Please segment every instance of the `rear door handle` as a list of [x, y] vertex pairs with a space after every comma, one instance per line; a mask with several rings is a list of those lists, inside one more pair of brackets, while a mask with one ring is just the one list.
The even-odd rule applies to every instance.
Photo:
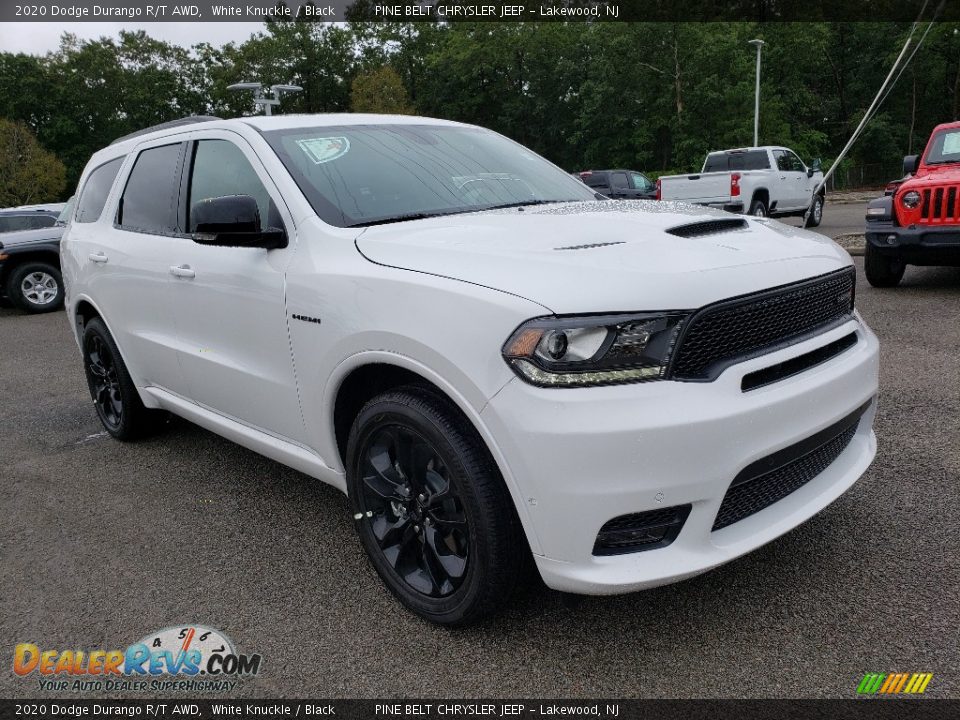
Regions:
[[90, 253], [88, 256], [89, 260], [96, 263], [101, 264], [108, 262], [108, 257], [104, 253], [100, 252], [98, 253]]
[[180, 278], [195, 278], [195, 271], [188, 265], [183, 265], [179, 266], [170, 266], [170, 273], [174, 276]]

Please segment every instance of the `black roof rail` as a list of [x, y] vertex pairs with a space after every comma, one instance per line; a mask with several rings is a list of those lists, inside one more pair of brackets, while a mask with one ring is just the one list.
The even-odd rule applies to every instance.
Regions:
[[189, 125], [197, 123], [213, 121], [223, 119], [215, 116], [196, 115], [182, 118], [155, 125], [149, 127], [120, 137], [112, 141], [111, 145], [118, 143], [157, 131], [172, 128]]

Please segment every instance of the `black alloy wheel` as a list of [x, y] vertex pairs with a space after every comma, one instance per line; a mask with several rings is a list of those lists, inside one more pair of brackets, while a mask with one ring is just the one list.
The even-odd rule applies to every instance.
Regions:
[[512, 498], [493, 458], [472, 424], [446, 396], [430, 386], [408, 385], [384, 392], [367, 402], [353, 422], [346, 447], [347, 485], [354, 519], [366, 554], [385, 585], [408, 608], [427, 621], [448, 626], [464, 626], [494, 614], [510, 601], [530, 553]]
[[468, 523], [461, 499], [450, 481], [448, 469], [435, 447], [411, 429], [398, 425], [383, 425], [368, 437], [362, 450], [363, 512], [371, 512], [370, 525], [380, 549], [397, 575], [414, 590], [430, 597], [447, 597], [463, 583], [469, 560], [470, 545]]
[[85, 349], [90, 389], [99, 416], [104, 426], [115, 431], [120, 428], [123, 418], [123, 401], [117, 369], [114, 359], [100, 336], [95, 335], [90, 337]]
[[91, 318], [83, 327], [81, 341], [85, 373], [89, 389], [98, 416], [103, 426], [111, 436], [119, 440], [134, 440], [148, 435], [156, 431], [166, 422], [168, 415], [164, 411], [149, 409], [144, 406], [115, 341], [100, 318]]

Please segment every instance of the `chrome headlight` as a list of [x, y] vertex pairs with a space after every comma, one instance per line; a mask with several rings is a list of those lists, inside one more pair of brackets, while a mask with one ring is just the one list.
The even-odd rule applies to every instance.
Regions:
[[921, 196], [919, 192], [915, 191], [909, 191], [900, 198], [902, 204], [905, 208], [912, 209], [916, 208], [921, 203]]
[[681, 313], [644, 313], [627, 315], [538, 318], [521, 325], [504, 345], [502, 352], [505, 359], [522, 379], [535, 385], [546, 387], [578, 387], [657, 380], [664, 376], [679, 328], [686, 315]]

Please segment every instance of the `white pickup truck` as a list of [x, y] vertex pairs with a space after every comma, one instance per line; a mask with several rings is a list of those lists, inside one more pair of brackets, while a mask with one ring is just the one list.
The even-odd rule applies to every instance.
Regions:
[[823, 178], [819, 160], [814, 160], [810, 167], [806, 166], [792, 150], [783, 147], [766, 146], [735, 149], [712, 152], [706, 157], [702, 171], [698, 174], [663, 176], [656, 181], [657, 199], [680, 201], [721, 208], [732, 212], [771, 217], [803, 216], [807, 227], [815, 227], [821, 223], [825, 193], [822, 188], [813, 196]]

